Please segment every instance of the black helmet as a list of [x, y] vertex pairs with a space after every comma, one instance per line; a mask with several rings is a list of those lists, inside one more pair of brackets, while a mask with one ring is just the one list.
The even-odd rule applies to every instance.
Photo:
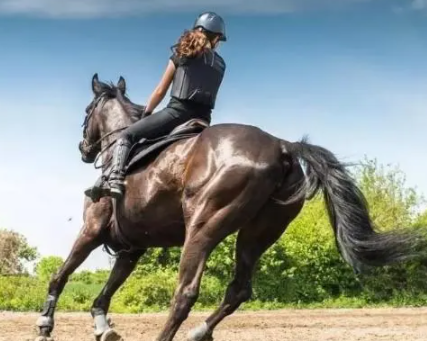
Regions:
[[207, 31], [216, 34], [220, 35], [220, 41], [227, 41], [225, 30], [225, 25], [224, 21], [221, 16], [220, 16], [214, 12], [206, 12], [199, 15], [194, 24], [193, 28], [197, 28], [201, 27]]

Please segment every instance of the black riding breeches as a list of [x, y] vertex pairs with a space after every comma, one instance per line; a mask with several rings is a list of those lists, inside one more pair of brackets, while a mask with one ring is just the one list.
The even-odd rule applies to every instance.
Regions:
[[193, 118], [197, 118], [197, 116], [190, 113], [191, 112], [178, 111], [173, 108], [167, 107], [163, 109], [137, 121], [122, 132], [121, 137], [126, 139], [132, 145], [144, 138], [151, 139], [163, 136], [168, 134], [175, 128]]

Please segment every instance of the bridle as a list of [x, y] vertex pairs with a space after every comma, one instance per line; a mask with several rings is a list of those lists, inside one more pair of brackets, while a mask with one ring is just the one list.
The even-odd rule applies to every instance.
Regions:
[[[103, 101], [102, 106], [105, 104], [105, 94], [101, 94], [92, 104], [89, 113], [85, 117], [84, 121], [82, 125], [83, 129], [83, 140], [81, 143], [80, 149], [84, 148], [85, 150], [84, 152], [90, 155], [96, 147], [100, 144], [108, 137], [127, 128], [128, 126], [122, 127], [109, 132], [100, 137], [96, 142], [92, 143], [88, 142], [87, 137], [87, 129], [89, 125], [90, 120], [92, 117], [95, 110], [102, 100]], [[95, 158], [94, 165], [94, 169], [99, 169], [104, 167], [111, 163], [112, 159], [112, 156], [105, 162], [99, 165], [96, 164], [100, 158], [104, 153], [107, 150], [111, 147], [116, 143], [117, 139], [115, 139], [112, 141], [99, 152]]]

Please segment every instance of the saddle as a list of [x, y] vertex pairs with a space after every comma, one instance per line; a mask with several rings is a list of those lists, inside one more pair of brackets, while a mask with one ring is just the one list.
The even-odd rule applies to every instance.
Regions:
[[201, 133], [205, 128], [209, 127], [209, 123], [201, 119], [192, 119], [178, 126], [167, 135], [152, 139], [146, 139], [144, 138], [137, 142], [131, 149], [125, 170], [128, 173], [147, 163], [149, 159], [156, 156], [168, 146], [177, 141], [193, 137]]

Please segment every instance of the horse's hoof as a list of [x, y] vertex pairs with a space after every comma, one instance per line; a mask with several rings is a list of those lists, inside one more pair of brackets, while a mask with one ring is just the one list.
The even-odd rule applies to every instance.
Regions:
[[189, 338], [186, 340], [191, 341], [196, 341], [194, 340], [201, 341], [214, 341], [212, 334], [208, 334], [203, 337], [199, 339], [193, 339]]
[[51, 337], [42, 336], [38, 336], [35, 340], [36, 341], [53, 341], [55, 340]]
[[115, 331], [113, 329], [109, 329], [102, 334], [99, 340], [102, 341], [123, 341], [123, 338]]

